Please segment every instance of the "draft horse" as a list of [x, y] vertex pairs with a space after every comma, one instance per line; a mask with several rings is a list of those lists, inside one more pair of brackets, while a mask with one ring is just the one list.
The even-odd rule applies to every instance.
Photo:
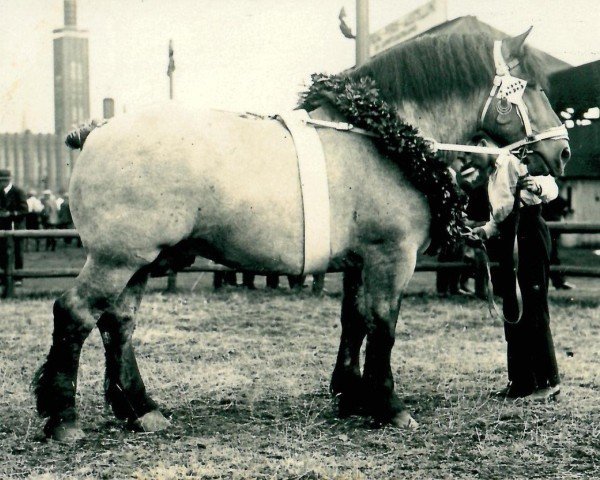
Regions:
[[[54, 301], [54, 328], [50, 351], [34, 380], [38, 413], [47, 419], [45, 435], [61, 441], [73, 441], [84, 436], [77, 420], [75, 400], [79, 357], [84, 341], [95, 326], [100, 330], [106, 353], [105, 395], [116, 416], [147, 432], [167, 428], [168, 422], [146, 390], [137, 365], [132, 342], [135, 318], [149, 274], [161, 265], [176, 264], [188, 255], [205, 257], [238, 269], [294, 275], [301, 273], [303, 262], [303, 218], [296, 152], [288, 131], [275, 119], [258, 120], [220, 111], [193, 111], [169, 103], [118, 117], [90, 133], [72, 174], [70, 193], [73, 218], [87, 252], [87, 260], [73, 287]], [[340, 415], [362, 413], [384, 423], [407, 425], [414, 422], [395, 394], [390, 360], [401, 296], [414, 271], [417, 254], [429, 244], [430, 214], [427, 199], [406, 180], [401, 169], [377, 152], [370, 137], [325, 128], [318, 131], [324, 149], [329, 186], [332, 254], [329, 267], [344, 270], [340, 346], [330, 388], [339, 399]], [[523, 123], [517, 111], [500, 119], [495, 110], [499, 99], [489, 97], [494, 77], [493, 38], [483, 35], [426, 36], [390, 50], [347, 75], [373, 77], [388, 102], [396, 107], [399, 116], [419, 128], [422, 135], [444, 142], [463, 143], [481, 127], [504, 145], [524, 137]], [[513, 75], [529, 81], [523, 97], [534, 133], [561, 125], [541, 88], [544, 78], [537, 56], [524, 46], [525, 35], [504, 40], [500, 49]], [[567, 141], [547, 138], [527, 145], [531, 161], [542, 161], [558, 173], [569, 154]], [[326, 104], [310, 113], [316, 119], [341, 120], [339, 113]], [[367, 342], [362, 374], [358, 355], [365, 337]], [[480, 118], [483, 106], [489, 98], [487, 114]]]

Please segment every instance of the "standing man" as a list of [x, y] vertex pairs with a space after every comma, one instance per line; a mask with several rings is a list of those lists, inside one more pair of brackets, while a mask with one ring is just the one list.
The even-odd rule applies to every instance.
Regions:
[[[492, 218], [487, 224], [474, 231], [483, 238], [489, 238], [495, 235], [500, 235], [499, 258], [503, 300], [504, 326], [507, 349], [508, 386], [497, 394], [502, 397], [515, 398], [527, 397], [535, 401], [546, 401], [554, 398], [560, 391], [560, 379], [550, 324], [548, 296], [550, 248], [550, 237], [548, 229], [541, 215], [542, 203], [547, 203], [558, 196], [558, 188], [554, 179], [550, 176], [547, 168], [541, 161], [525, 164], [509, 153], [500, 155], [470, 154], [471, 167], [489, 176], [488, 192]], [[487, 137], [482, 135], [475, 138], [473, 143], [483, 147], [496, 145]]]
[[[25, 218], [28, 212], [27, 196], [23, 190], [13, 185], [10, 171], [5, 169], [0, 169], [0, 229], [7, 230], [23, 229], [25, 226]], [[23, 254], [21, 246], [21, 239], [15, 239], [15, 269], [19, 270], [23, 268]], [[6, 238], [0, 239], [0, 268], [7, 269]]]
[[[58, 211], [59, 211], [57, 203], [52, 191], [48, 189], [42, 192], [43, 196], [41, 201], [44, 207], [42, 214], [42, 225], [44, 229], [56, 229], [59, 222]], [[50, 250], [55, 252], [56, 246], [56, 238], [46, 238], [46, 251]]]
[[[41, 226], [41, 217], [44, 207], [41, 201], [37, 197], [37, 192], [34, 190], [30, 190], [27, 195], [28, 214], [26, 215], [25, 222], [26, 229], [31, 230], [39, 230]], [[28, 240], [34, 240], [36, 247], [36, 251], [39, 251], [40, 238], [28, 239], [25, 241], [26, 249], [31, 242]]]

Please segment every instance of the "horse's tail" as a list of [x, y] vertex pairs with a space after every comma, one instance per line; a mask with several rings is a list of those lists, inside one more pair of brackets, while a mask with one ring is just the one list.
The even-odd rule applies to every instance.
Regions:
[[69, 148], [74, 149], [82, 149], [85, 142], [90, 133], [96, 128], [102, 125], [94, 121], [83, 125], [68, 133], [65, 139], [65, 143]]

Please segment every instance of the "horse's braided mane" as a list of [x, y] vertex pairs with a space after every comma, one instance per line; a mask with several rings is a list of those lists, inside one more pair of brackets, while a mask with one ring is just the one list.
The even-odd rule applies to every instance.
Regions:
[[[402, 100], [413, 100], [427, 104], [436, 102], [450, 93], [467, 95], [475, 89], [491, 86], [491, 80], [494, 76], [493, 47], [494, 37], [484, 33], [462, 34], [452, 33], [448, 34], [425, 35], [399, 45], [377, 56], [362, 66], [346, 74], [353, 79], [369, 76], [375, 80], [385, 100], [392, 104], [397, 104]], [[547, 89], [547, 74], [543, 67], [543, 63], [538, 53], [526, 47], [520, 64], [524, 73], [525, 80], [532, 81]]]

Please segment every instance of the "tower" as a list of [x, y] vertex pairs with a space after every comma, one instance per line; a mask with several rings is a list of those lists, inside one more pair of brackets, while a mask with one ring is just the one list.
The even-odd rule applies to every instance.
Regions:
[[53, 30], [54, 36], [53, 42], [54, 52], [54, 93], [55, 115], [55, 131], [57, 135], [62, 136], [76, 125], [90, 118], [89, 77], [88, 39], [88, 32], [77, 28], [76, 0], [64, 0], [64, 26], [59, 29]]

